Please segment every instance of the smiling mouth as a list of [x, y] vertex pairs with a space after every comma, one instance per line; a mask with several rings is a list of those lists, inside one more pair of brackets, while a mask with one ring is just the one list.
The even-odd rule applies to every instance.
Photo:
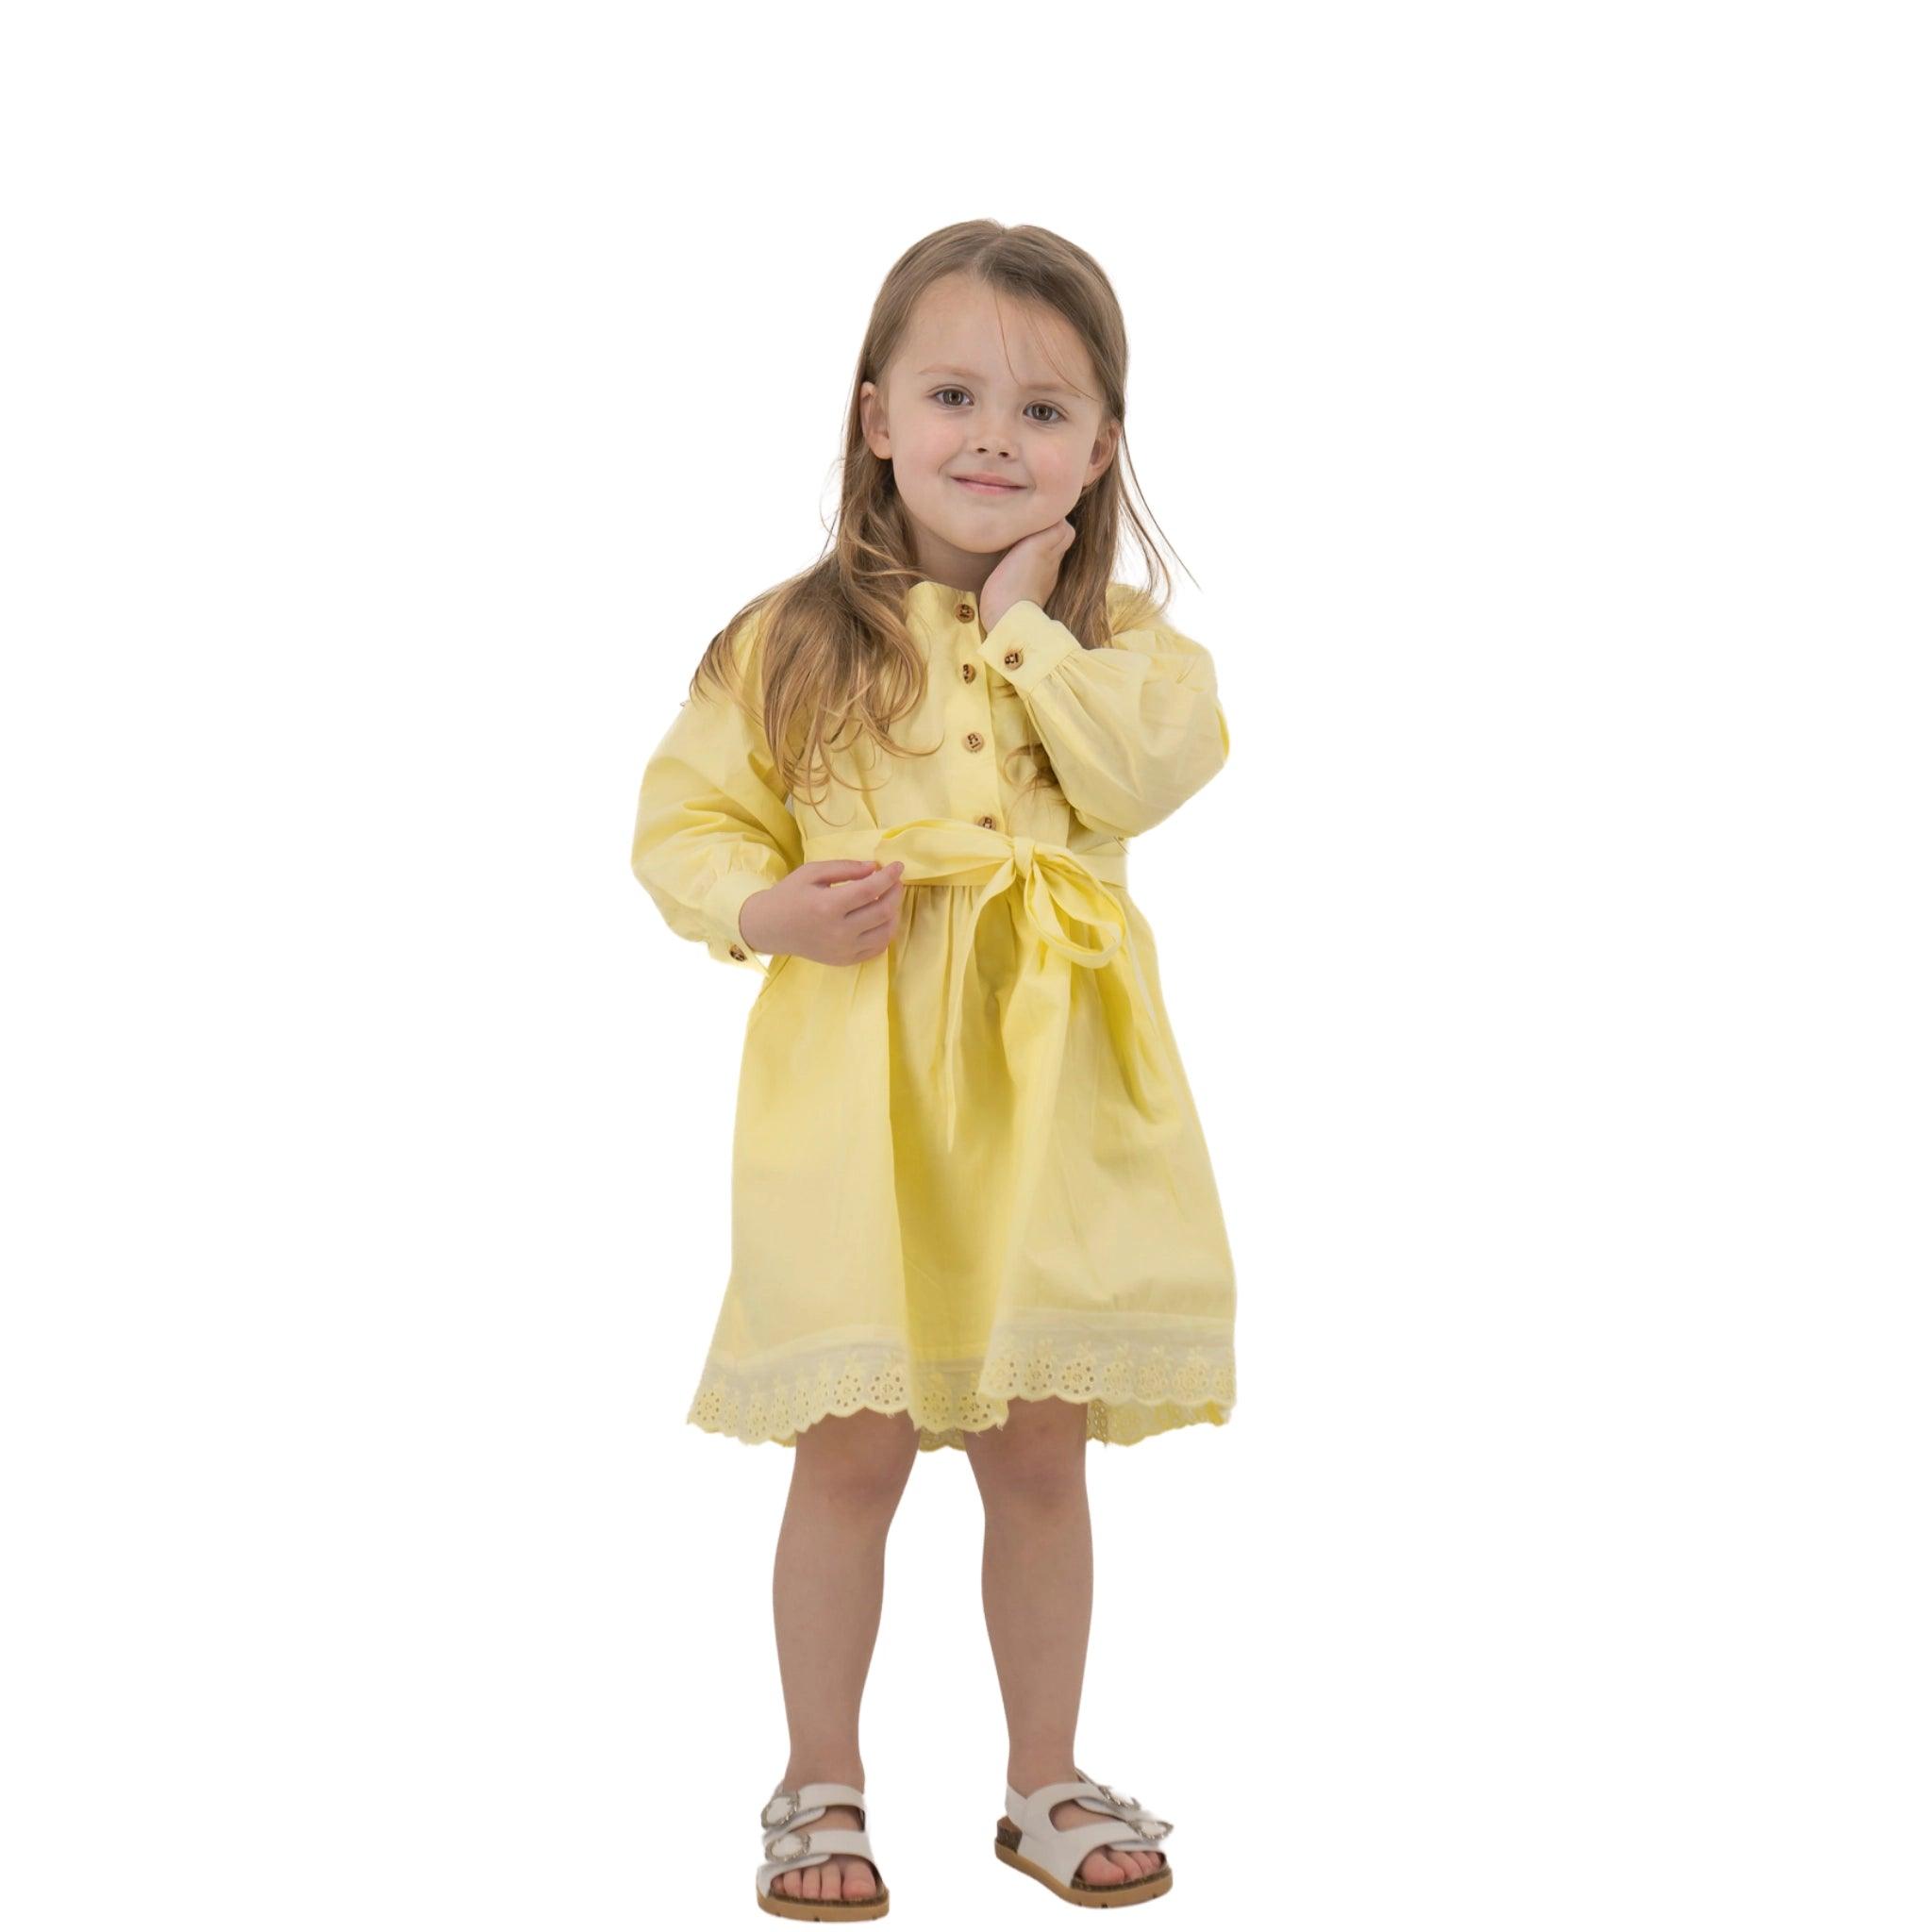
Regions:
[[991, 484], [956, 477], [952, 479], [970, 491], [988, 495], [1003, 495], [1020, 492], [1021, 486], [1015, 485]]

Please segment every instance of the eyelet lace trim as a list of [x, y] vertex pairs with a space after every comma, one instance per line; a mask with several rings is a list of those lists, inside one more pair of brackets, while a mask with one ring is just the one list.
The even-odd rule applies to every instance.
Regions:
[[1087, 1439], [1123, 1445], [1192, 1423], [1224, 1424], [1235, 1402], [1234, 1348], [1224, 1335], [1193, 1341], [1134, 1339], [1098, 1345], [1091, 1334], [1045, 1334], [996, 1342], [984, 1360], [914, 1363], [903, 1346], [883, 1341], [805, 1350], [749, 1371], [709, 1357], [686, 1421], [749, 1444], [771, 1442], [791, 1447], [798, 1431], [825, 1417], [858, 1412], [908, 1413], [920, 1431], [919, 1449], [965, 1448], [964, 1434], [1006, 1424], [1008, 1400], [1054, 1397], [1087, 1404]]

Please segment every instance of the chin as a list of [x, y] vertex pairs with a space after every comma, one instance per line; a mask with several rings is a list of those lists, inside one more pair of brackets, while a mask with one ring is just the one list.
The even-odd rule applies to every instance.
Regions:
[[952, 549], [967, 555], [976, 556], [1003, 554], [1016, 538], [989, 543], [987, 528], [983, 523], [973, 528], [961, 530], [945, 518], [920, 519], [929, 532]]

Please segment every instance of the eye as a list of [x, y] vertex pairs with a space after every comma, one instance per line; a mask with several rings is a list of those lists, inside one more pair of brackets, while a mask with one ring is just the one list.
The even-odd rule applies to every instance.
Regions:
[[[943, 399], [948, 396], [965, 396], [967, 392], [954, 385], [932, 392], [934, 400], [942, 402], [942, 407], [950, 408], [954, 406], [944, 404]], [[1049, 411], [1053, 422], [1064, 420], [1064, 412], [1058, 409], [1057, 406], [1041, 402], [1027, 407], [1043, 408]], [[1033, 420], [1044, 422], [1048, 419], [1036, 418]]]

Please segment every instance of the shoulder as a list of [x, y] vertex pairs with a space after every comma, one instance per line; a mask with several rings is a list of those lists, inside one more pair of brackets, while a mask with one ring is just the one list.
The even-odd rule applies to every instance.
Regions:
[[1117, 634], [1121, 631], [1152, 627], [1165, 613], [1164, 607], [1157, 604], [1151, 592], [1142, 587], [1113, 580], [1107, 588], [1107, 608], [1109, 628]]
[[708, 691], [716, 699], [734, 699], [742, 704], [754, 705], [762, 701], [764, 637], [771, 601], [767, 593], [741, 608], [710, 641], [692, 676], [691, 694], [693, 698]]
[[733, 617], [724, 631], [732, 663], [742, 672], [756, 672], [762, 663], [773, 607], [769, 591], [741, 608]]
[[1107, 591], [1108, 623], [1113, 646], [1156, 655], [1208, 657], [1207, 648], [1178, 628], [1169, 616], [1169, 606], [1158, 603], [1150, 591], [1140, 586], [1113, 581]]

